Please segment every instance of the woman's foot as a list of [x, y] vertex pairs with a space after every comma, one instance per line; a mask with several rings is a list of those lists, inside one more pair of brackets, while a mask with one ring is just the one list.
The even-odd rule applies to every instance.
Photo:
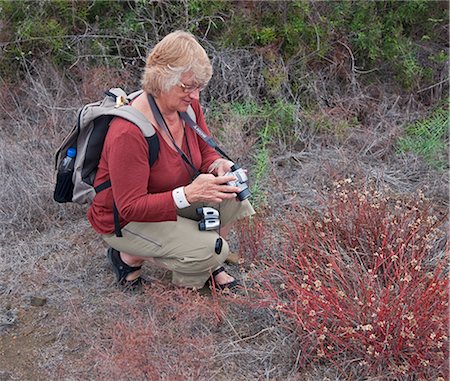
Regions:
[[140, 258], [136, 258], [136, 257], [126, 253], [120, 252], [119, 255], [120, 258], [124, 263], [132, 268], [139, 268], [139, 269], [135, 271], [128, 274], [125, 279], [128, 281], [132, 281], [140, 277], [142, 270], [141, 272], [141, 267], [144, 261]]
[[224, 271], [223, 271], [219, 273], [214, 277], [214, 281], [218, 284], [221, 285], [233, 282], [236, 279]]
[[[107, 257], [109, 261], [112, 266], [113, 270], [116, 275], [117, 281], [120, 285], [133, 290], [141, 286], [144, 282], [142, 278], [140, 277], [142, 260], [138, 260], [134, 263], [127, 258], [127, 254], [124, 255], [124, 259], [122, 258], [122, 254], [118, 251], [110, 247], [107, 252]], [[125, 262], [128, 259], [134, 266]], [[135, 265], [139, 264], [139, 266]]]
[[216, 289], [220, 291], [221, 290], [230, 290], [236, 287], [238, 284], [237, 280], [230, 275], [226, 273], [226, 272], [223, 266], [222, 266], [212, 272], [212, 277], [214, 280], [213, 282], [210, 277], [210, 284], [213, 284]]

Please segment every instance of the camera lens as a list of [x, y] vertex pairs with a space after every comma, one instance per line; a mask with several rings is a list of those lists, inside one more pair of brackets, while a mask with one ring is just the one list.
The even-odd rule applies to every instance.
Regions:
[[238, 199], [241, 201], [245, 200], [246, 199], [251, 196], [251, 192], [250, 191], [247, 186], [247, 188], [243, 189], [240, 193], [237, 194]]

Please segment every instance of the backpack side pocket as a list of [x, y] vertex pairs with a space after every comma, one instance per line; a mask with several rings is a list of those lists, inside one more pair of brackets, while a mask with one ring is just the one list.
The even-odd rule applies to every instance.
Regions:
[[60, 172], [58, 171], [57, 175], [55, 188], [54, 193], [54, 200], [59, 203], [64, 203], [72, 201], [74, 185], [72, 179], [73, 171], [69, 172]]

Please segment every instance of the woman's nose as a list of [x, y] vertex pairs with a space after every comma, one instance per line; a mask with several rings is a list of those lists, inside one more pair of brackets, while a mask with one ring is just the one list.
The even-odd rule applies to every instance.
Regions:
[[190, 98], [195, 100], [199, 100], [200, 96], [200, 90], [198, 88], [193, 91], [189, 93]]

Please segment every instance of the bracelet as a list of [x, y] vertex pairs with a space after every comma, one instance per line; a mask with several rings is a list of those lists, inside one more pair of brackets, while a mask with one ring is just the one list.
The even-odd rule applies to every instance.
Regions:
[[178, 188], [177, 188], [172, 191], [172, 195], [175, 202], [177, 208], [181, 209], [189, 207], [191, 205], [188, 201], [185, 195], [184, 188], [185, 187], [180, 187]]

